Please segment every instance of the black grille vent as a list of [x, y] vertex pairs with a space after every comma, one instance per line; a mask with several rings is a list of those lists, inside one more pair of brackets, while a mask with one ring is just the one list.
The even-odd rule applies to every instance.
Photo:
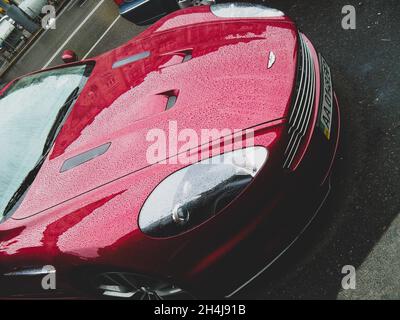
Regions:
[[315, 69], [311, 53], [301, 34], [299, 36], [299, 63], [298, 61], [299, 70], [297, 76], [297, 84], [296, 91], [294, 95], [293, 106], [290, 114], [289, 123], [289, 128], [288, 132], [289, 136], [289, 141], [285, 153], [284, 168], [290, 168], [295, 157], [307, 131], [310, 121], [315, 100]]

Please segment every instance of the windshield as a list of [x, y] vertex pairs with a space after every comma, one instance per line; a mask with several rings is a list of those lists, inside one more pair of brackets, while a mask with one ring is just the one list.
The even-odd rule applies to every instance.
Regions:
[[73, 101], [77, 98], [80, 90], [86, 82], [92, 67], [88, 65], [77, 65], [43, 72], [21, 78], [13, 83], [3, 94], [0, 98], [0, 144], [1, 148], [0, 157], [0, 222], [10, 210], [10, 200], [15, 200], [14, 205], [26, 190], [36, 175], [62, 124], [73, 105]]

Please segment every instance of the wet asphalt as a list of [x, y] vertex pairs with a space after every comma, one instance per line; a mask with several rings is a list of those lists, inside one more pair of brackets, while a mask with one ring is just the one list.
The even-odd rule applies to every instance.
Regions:
[[[400, 142], [400, 58], [400, 0], [357, 1], [347, 0], [328, 1], [308, 0], [269, 0], [268, 4], [284, 11], [295, 20], [299, 27], [323, 54], [331, 66], [335, 88], [341, 108], [342, 132], [338, 156], [334, 170], [331, 195], [317, 218], [301, 239], [268, 271], [240, 293], [237, 298], [262, 299], [400, 299]], [[2, 78], [3, 82], [23, 74], [43, 67], [60, 47], [76, 50], [80, 57], [84, 56], [99, 39], [118, 15], [116, 8], [110, 0], [97, 9], [80, 31], [63, 46], [71, 33], [88, 15], [100, 0], [88, 0], [81, 7], [73, 0], [57, 21], [57, 29], [45, 32], [22, 59]], [[101, 53], [118, 46], [144, 30], [120, 18], [92, 51], [89, 57]], [[341, 23], [343, 16], [341, 12], [344, 5], [353, 5], [356, 10], [356, 30], [343, 30]], [[344, 290], [341, 285], [343, 276], [342, 267], [346, 265], [353, 265], [356, 270], [356, 289]], [[49, 65], [55, 65], [62, 62], [57, 56]]]

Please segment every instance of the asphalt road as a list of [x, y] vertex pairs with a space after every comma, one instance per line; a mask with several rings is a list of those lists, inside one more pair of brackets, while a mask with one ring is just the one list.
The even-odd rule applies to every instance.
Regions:
[[[334, 77], [335, 86], [341, 106], [342, 120], [342, 134], [340, 148], [333, 179], [333, 188], [329, 199], [317, 219], [308, 231], [275, 265], [236, 297], [255, 299], [381, 299], [400, 299], [400, 178], [400, 107], [400, 58], [400, 18], [400, 2], [396, 0], [357, 1], [347, 0], [326, 1], [310, 0], [268, 0], [269, 4], [285, 11], [297, 22], [302, 31], [308, 35], [330, 63]], [[118, 46], [145, 29], [136, 26], [119, 17], [112, 0], [87, 0], [81, 7], [73, 0], [58, 17], [56, 30], [47, 31], [2, 80], [8, 80], [25, 73], [50, 65], [61, 64], [59, 53], [68, 48], [76, 51], [80, 57], [96, 55]], [[356, 30], [345, 30], [341, 28], [342, 7], [349, 4], [356, 8], [357, 20]], [[341, 270], [344, 265], [353, 265], [356, 269], [356, 290], [343, 290], [341, 286], [342, 275]]]
[[127, 21], [119, 16], [117, 8], [113, 1], [109, 0], [87, 0], [83, 2], [76, 0], [70, 0], [57, 16], [56, 29], [51, 29], [44, 32], [40, 37], [25, 53], [22, 57], [2, 78], [2, 82], [7, 82], [21, 75], [46, 67], [62, 64], [61, 55], [64, 50], [69, 49], [74, 50], [77, 54], [79, 58], [95, 56], [112, 49], [128, 41], [145, 29], [137, 26]]

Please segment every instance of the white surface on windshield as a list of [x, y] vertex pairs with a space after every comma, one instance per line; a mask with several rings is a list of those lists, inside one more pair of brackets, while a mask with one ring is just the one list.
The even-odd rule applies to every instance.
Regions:
[[57, 115], [59, 109], [68, 97], [71, 92], [78, 86], [82, 79], [82, 74], [68, 74], [67, 81], [61, 79], [57, 80], [58, 76], [50, 76], [46, 77], [39, 82], [29, 84], [23, 88], [13, 91], [0, 100], [0, 204], [0, 215], [5, 209], [9, 200], [13, 195], [21, 184], [29, 171], [33, 168], [39, 159], [42, 153], [46, 139]]

